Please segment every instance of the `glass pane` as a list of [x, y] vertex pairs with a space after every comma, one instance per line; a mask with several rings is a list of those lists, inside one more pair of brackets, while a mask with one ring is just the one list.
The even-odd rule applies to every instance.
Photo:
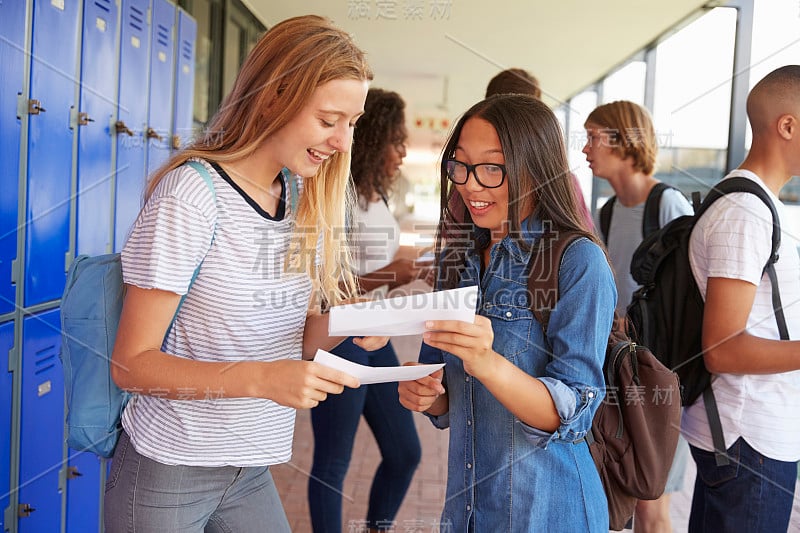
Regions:
[[597, 92], [593, 90], [587, 90], [573, 97], [568, 103], [569, 115], [569, 131], [567, 137], [567, 152], [569, 164], [572, 171], [578, 178], [585, 199], [589, 202], [592, 195], [592, 175], [582, 151], [586, 141], [586, 134], [583, 126], [589, 113], [597, 106]]
[[646, 64], [644, 61], [636, 60], [628, 63], [619, 69], [608, 75], [603, 81], [603, 88], [602, 93], [603, 99], [603, 103], [607, 103], [619, 100], [628, 100], [643, 105], [644, 101], [645, 86]]
[[712, 183], [720, 179], [724, 174], [730, 113], [731, 80], [737, 11], [731, 8], [715, 8], [659, 44], [656, 50], [655, 100], [653, 114], [660, 150], [656, 175], [659, 179], [677, 187], [688, 195], [693, 191], [706, 192]]
[[226, 24], [224, 53], [223, 70], [223, 99], [231, 90], [242, 61], [243, 55], [242, 42], [243, 44], [243, 29], [237, 24], [229, 19]]
[[[754, 23], [751, 54], [750, 89], [768, 73], [781, 66], [800, 63], [800, 4], [797, 0], [756, 0], [754, 6]], [[800, 178], [796, 177], [781, 190], [781, 200], [790, 205], [787, 211], [793, 221], [793, 227], [800, 228]], [[749, 149], [752, 133], [748, 126], [746, 134], [746, 145]]]
[[211, 8], [208, 0], [194, 0], [192, 15], [197, 20], [197, 46], [195, 64], [194, 97], [193, 113], [194, 121], [204, 125], [208, 122], [209, 116], [208, 103], [210, 91], [210, 75], [211, 45]]

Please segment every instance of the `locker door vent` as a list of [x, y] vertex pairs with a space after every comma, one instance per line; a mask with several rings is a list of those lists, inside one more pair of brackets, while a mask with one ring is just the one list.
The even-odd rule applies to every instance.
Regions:
[[157, 24], [157, 42], [163, 46], [168, 47], [169, 45], [170, 29], [160, 24]]
[[110, 14], [111, 11], [110, 4], [110, 0], [95, 0], [94, 5]]
[[192, 51], [193, 47], [191, 42], [187, 40], [183, 40], [181, 48], [182, 48], [182, 55], [185, 60], [191, 61], [192, 57]]
[[131, 4], [129, 15], [129, 22], [130, 26], [139, 31], [143, 30], [145, 23], [145, 14], [141, 11]]
[[41, 374], [48, 371], [55, 366], [57, 352], [55, 350], [54, 346], [50, 346], [36, 352], [34, 361], [35, 367], [35, 374]]

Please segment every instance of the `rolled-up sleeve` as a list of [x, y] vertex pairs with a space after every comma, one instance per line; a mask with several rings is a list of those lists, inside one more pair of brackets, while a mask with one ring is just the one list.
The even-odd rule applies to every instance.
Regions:
[[586, 239], [581, 239], [569, 246], [565, 252], [559, 273], [559, 300], [551, 313], [546, 337], [552, 353], [543, 375], [539, 378], [551, 395], [561, 422], [555, 432], [549, 433], [520, 422], [533, 445], [544, 448], [554, 439], [573, 441], [583, 438], [591, 427], [593, 417], [605, 394], [603, 365], [617, 297], [612, 273], [604, 254], [598, 246]]
[[[436, 364], [445, 362], [441, 350], [440, 350], [423, 343], [421, 347], [419, 357], [418, 359], [420, 363], [427, 364]], [[440, 429], [446, 429], [450, 427], [449, 414], [449, 410], [445, 413], [438, 416], [431, 415], [425, 412], [422, 413], [429, 418], [434, 426]], [[447, 370], [445, 367], [442, 383], [446, 387], [446, 374]]]

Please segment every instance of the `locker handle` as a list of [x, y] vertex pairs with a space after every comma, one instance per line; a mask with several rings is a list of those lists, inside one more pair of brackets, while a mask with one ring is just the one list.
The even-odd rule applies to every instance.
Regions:
[[28, 102], [28, 113], [33, 115], [37, 115], [42, 112], [46, 112], [46, 109], [41, 106], [41, 101], [34, 99], [30, 99]]
[[22, 518], [29, 517], [32, 512], [36, 511], [36, 509], [30, 506], [31, 505], [26, 503], [22, 503], [18, 505], [18, 517]]
[[78, 115], [78, 119], [77, 123], [82, 126], [84, 125], [88, 125], [89, 122], [94, 122], [94, 119], [90, 118], [87, 112], [79, 112]]
[[146, 133], [146, 137], [149, 139], [155, 139], [159, 141], [163, 141], [163, 137], [157, 133], [155, 129], [148, 127]]
[[67, 469], [67, 479], [74, 479], [83, 475], [78, 469], [76, 466], [69, 466]]
[[115, 129], [117, 133], [117, 134], [124, 133], [130, 136], [134, 135], [133, 131], [128, 128], [124, 121], [119, 120], [115, 122]]

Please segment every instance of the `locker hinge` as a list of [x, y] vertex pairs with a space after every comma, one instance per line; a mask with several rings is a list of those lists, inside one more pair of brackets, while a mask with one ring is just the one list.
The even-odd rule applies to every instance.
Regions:
[[28, 100], [22, 96], [19, 92], [17, 95], [17, 106], [16, 115], [17, 119], [21, 119], [22, 117], [27, 115], [28, 104]]
[[69, 125], [69, 129], [76, 130], [79, 124], [79, 113], [75, 106], [70, 106]]
[[20, 277], [20, 263], [18, 259], [13, 259], [11, 266], [11, 280], [10, 280], [12, 284], [18, 284]]
[[16, 348], [16, 346], [12, 346], [9, 350], [7, 359], [8, 363], [7, 370], [9, 372], [16, 372], [20, 369], [19, 365], [20, 361], [19, 352]]
[[10, 505], [4, 509], [4, 524], [11, 524], [15, 522], [17, 517], [15, 515], [13, 507]]
[[58, 471], [58, 490], [59, 494], [64, 493], [67, 489], [67, 471], [68, 467], [64, 466]]

